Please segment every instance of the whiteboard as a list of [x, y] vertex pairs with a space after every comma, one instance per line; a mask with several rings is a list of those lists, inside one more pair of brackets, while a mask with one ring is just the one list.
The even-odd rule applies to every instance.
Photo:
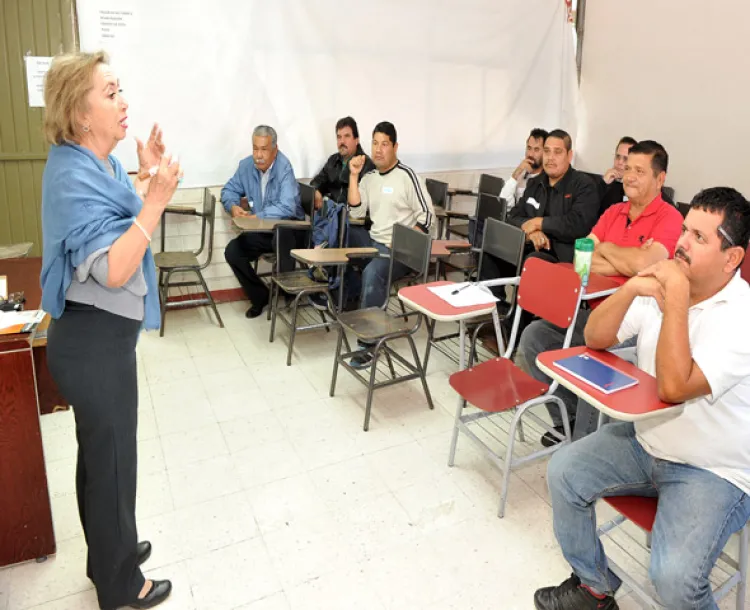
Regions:
[[163, 126], [168, 151], [178, 155], [185, 172], [184, 186], [222, 185], [235, 171], [239, 160], [251, 154], [251, 130], [258, 124], [269, 124], [279, 132], [279, 148], [289, 157], [298, 177], [311, 177], [335, 149], [335, 121], [350, 114], [358, 121], [362, 146], [368, 153], [373, 126], [384, 119], [394, 123], [399, 133], [399, 158], [419, 171], [484, 168], [514, 165], [520, 160], [529, 130], [534, 127], [575, 129], [576, 80], [572, 35], [563, 0], [375, 0], [349, 4], [336, 0], [180, 0], [76, 0], [82, 51], [107, 50], [130, 107], [128, 136], [114, 152], [130, 171], [137, 168], [134, 135], [145, 139], [154, 121]]

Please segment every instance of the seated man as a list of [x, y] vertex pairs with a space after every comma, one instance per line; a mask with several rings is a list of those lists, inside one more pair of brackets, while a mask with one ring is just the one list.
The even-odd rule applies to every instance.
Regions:
[[609, 423], [593, 434], [556, 452], [547, 466], [555, 535], [574, 574], [561, 585], [537, 590], [534, 599], [537, 610], [614, 610], [619, 607], [613, 597], [621, 582], [609, 569], [601, 542], [597, 538], [594, 505], [602, 496], [625, 495], [658, 496], [658, 507], [652, 533], [650, 576], [664, 606], [670, 609], [719, 609], [712, 595], [709, 574], [726, 541], [750, 519], [750, 327], [746, 321], [750, 305], [750, 288], [738, 273], [750, 236], [750, 203], [734, 189], [723, 187], [704, 190], [693, 198], [673, 260], [663, 260], [634, 277], [592, 313], [585, 330], [586, 345], [594, 349], [606, 349], [629, 338], [638, 336], [638, 367], [656, 377], [660, 399], [680, 406], [654, 418], [632, 423]]
[[[544, 142], [542, 161], [544, 171], [528, 181], [522, 197], [508, 214], [506, 222], [525, 230], [527, 243], [524, 256], [535, 255], [553, 262], [573, 262], [575, 240], [588, 234], [596, 221], [599, 203], [598, 195], [593, 179], [585, 173], [575, 170], [571, 165], [573, 154], [571, 137], [564, 130], [556, 129], [549, 133]], [[481, 280], [516, 276], [516, 266], [491, 256], [484, 256], [482, 266]], [[491, 289], [495, 296], [500, 299], [499, 308], [505, 310], [505, 287]], [[492, 329], [486, 328], [491, 336], [482, 338], [487, 348], [498, 351]], [[524, 314], [519, 329], [519, 333], [530, 323], [532, 316]]]
[[330, 156], [323, 167], [309, 184], [316, 189], [315, 198], [315, 208], [320, 210], [325, 196], [337, 203], [346, 203], [348, 192], [350, 174], [348, 165], [353, 156], [365, 156], [365, 163], [359, 179], [375, 167], [371, 160], [364, 152], [360, 145], [357, 122], [351, 117], [345, 117], [336, 122], [336, 133], [338, 152]]
[[620, 139], [616, 148], [613, 167], [607, 170], [597, 184], [600, 196], [600, 204], [599, 215], [601, 216], [610, 206], [627, 200], [622, 183], [626, 164], [629, 152], [632, 146], [636, 144], [636, 140], [628, 136], [626, 136]]
[[[592, 179], [587, 175], [574, 169], [571, 165], [573, 154], [571, 137], [564, 130], [556, 129], [549, 133], [544, 143], [543, 158], [544, 172], [529, 181], [519, 202], [508, 214], [507, 222], [524, 230], [530, 251], [544, 252], [544, 258], [561, 262], [573, 262], [575, 240], [588, 234], [596, 221], [599, 203], [596, 188]], [[514, 268], [510, 275], [516, 274]], [[506, 277], [499, 274], [494, 277]]]
[[523, 160], [505, 183], [500, 195], [507, 203], [507, 210], [512, 209], [521, 198], [529, 180], [538, 177], [542, 170], [543, 150], [545, 138], [549, 135], [545, 129], [536, 128], [531, 130], [526, 142], [526, 152]]
[[[653, 141], [643, 141], [631, 147], [625, 170], [623, 184], [629, 201], [611, 206], [599, 220], [589, 236], [596, 243], [590, 272], [611, 277], [621, 284], [653, 263], [672, 256], [682, 225], [682, 217], [675, 207], [663, 201], [660, 194], [668, 166], [668, 154], [661, 145]], [[525, 329], [519, 341], [519, 352], [523, 355], [528, 372], [537, 379], [547, 384], [552, 381], [535, 366], [538, 353], [562, 347], [566, 331], [543, 320], [536, 320]], [[556, 393], [565, 403], [571, 426], [575, 421], [578, 401], [573, 393], [560, 386]], [[571, 346], [584, 345], [583, 331], [590, 313], [590, 309], [583, 309], [578, 313]], [[556, 431], [562, 433], [564, 428], [559, 408], [555, 406], [547, 406]], [[559, 443], [559, 438], [548, 432], [542, 438], [542, 445], [549, 446]]]
[[[253, 155], [242, 160], [236, 172], [221, 190], [221, 201], [226, 211], [234, 217], [240, 216], [273, 219], [304, 219], [304, 212], [301, 206], [299, 189], [290, 160], [278, 150], [276, 132], [272, 127], [261, 125], [254, 129], [252, 138]], [[251, 303], [245, 317], [254, 318], [261, 314], [269, 299], [269, 290], [250, 265], [263, 253], [274, 252], [273, 233], [245, 232], [229, 242], [225, 250], [225, 257]], [[286, 271], [294, 269], [294, 261], [288, 256], [279, 262], [280, 270]], [[284, 252], [296, 247], [297, 233], [291, 233], [287, 238], [291, 242], [281, 247]], [[247, 197], [250, 211], [243, 209], [240, 204], [241, 197]]]
[[[394, 224], [402, 224], [432, 234], [434, 225], [434, 208], [424, 180], [397, 159], [398, 146], [396, 129], [391, 122], [381, 122], [373, 129], [372, 158], [377, 171], [373, 170], [362, 177], [361, 182], [350, 180], [348, 199], [352, 218], [364, 218], [368, 211], [373, 224], [369, 233], [360, 227], [352, 227], [349, 243], [351, 247], [374, 247], [384, 254], [389, 256]], [[390, 262], [388, 258], [364, 259], [365, 265], [361, 280], [360, 308], [381, 307], [389, 297], [388, 274]], [[350, 172], [352, 177], [358, 176], [366, 162], [363, 154], [350, 160]], [[364, 351], [352, 359], [351, 365], [361, 369], [370, 365], [371, 355]], [[408, 268], [396, 263], [393, 268], [393, 281], [406, 275]], [[350, 287], [356, 283], [346, 279]], [[368, 346], [361, 344], [363, 350]]]

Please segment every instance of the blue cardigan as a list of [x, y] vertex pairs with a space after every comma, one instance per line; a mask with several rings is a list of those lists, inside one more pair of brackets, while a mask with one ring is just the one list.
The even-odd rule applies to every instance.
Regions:
[[[114, 178], [108, 173], [103, 162], [87, 149], [70, 142], [59, 146], [51, 145], [42, 180], [42, 211], [43, 257], [41, 278], [42, 294], [42, 308], [54, 318], [59, 318], [64, 310], [66, 292], [71, 283], [75, 269], [93, 252], [111, 245], [132, 226], [134, 218], [141, 212], [142, 202], [123, 167], [115, 157], [109, 155], [115, 174]], [[147, 286], [144, 307], [144, 328], [157, 329], [160, 325], [160, 312], [155, 267], [152, 253], [149, 247], [143, 259], [142, 268]]]
[[255, 166], [252, 156], [243, 159], [234, 175], [227, 182], [221, 192], [221, 201], [226, 211], [231, 212], [232, 206], [240, 204], [241, 197], [247, 197], [252, 206], [252, 210], [259, 218], [278, 219], [304, 219], [304, 213], [301, 206], [299, 190], [291, 163], [285, 155], [279, 151], [271, 168], [264, 199], [261, 196], [261, 173]]

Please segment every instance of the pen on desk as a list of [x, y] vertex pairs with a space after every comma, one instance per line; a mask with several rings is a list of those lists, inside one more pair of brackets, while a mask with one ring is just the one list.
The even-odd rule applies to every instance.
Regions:
[[456, 289], [451, 292], [451, 295], [455, 295], [459, 293], [461, 291], [467, 288], [473, 284], [470, 282], [460, 288]]

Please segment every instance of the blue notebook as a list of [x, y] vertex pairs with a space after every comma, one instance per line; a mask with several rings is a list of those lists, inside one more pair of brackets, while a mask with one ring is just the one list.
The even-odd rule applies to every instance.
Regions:
[[578, 379], [594, 387], [603, 393], [608, 394], [634, 386], [638, 383], [637, 379], [625, 374], [587, 354], [581, 354], [561, 359], [554, 362], [555, 366], [559, 367]]

